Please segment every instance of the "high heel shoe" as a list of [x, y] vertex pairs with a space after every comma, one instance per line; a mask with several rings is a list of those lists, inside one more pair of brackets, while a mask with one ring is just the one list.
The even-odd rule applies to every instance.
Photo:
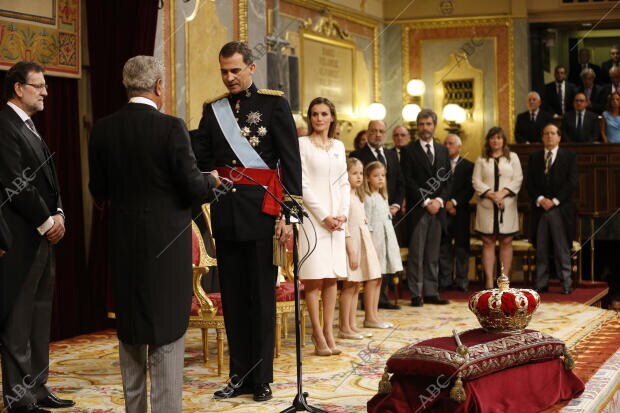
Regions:
[[355, 333], [348, 333], [341, 331], [340, 331], [338, 335], [339, 338], [345, 339], [349, 339], [360, 340], [364, 338], [365, 337], [361, 334]]
[[314, 354], [318, 356], [330, 356], [333, 354], [332, 350], [328, 347], [325, 349], [319, 349], [316, 344], [314, 337], [311, 337], [311, 339], [315, 347], [315, 349]]

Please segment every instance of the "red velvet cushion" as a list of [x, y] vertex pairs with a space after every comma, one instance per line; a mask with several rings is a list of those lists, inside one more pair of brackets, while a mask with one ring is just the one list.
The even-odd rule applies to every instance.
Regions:
[[557, 358], [563, 354], [566, 345], [560, 340], [541, 332], [533, 330], [525, 330], [521, 333], [504, 333], [496, 334], [486, 333], [483, 329], [479, 328], [464, 332], [459, 336], [463, 345], [468, 347], [469, 360], [466, 360], [456, 352], [456, 343], [454, 337], [443, 337], [427, 340], [404, 347], [393, 354], [387, 362], [388, 372], [393, 373], [399, 373], [411, 375], [435, 376], [442, 375], [451, 376], [460, 370], [463, 378], [470, 380], [512, 367], [528, 363]]
[[[279, 302], [290, 301], [294, 301], [295, 297], [294, 296], [294, 286], [293, 282], [286, 281], [280, 284], [280, 286], [276, 288], [276, 301]], [[303, 297], [304, 286], [300, 282], [300, 297]]]
[[[209, 293], [205, 295], [207, 295], [212, 302], [215, 307], [217, 307], [217, 311], [216, 315], [221, 316], [223, 315], [223, 310], [221, 301], [221, 297], [220, 293]], [[193, 316], [197, 316], [200, 309], [200, 304], [196, 296], [192, 296], [191, 315]]]
[[199, 265], [200, 263], [200, 249], [199, 242], [197, 236], [198, 236], [194, 230], [192, 230], [192, 264], [195, 265]]
[[200, 308], [200, 305], [196, 296], [192, 296], [191, 312], [190, 313], [191, 316], [197, 316], [199, 312]]

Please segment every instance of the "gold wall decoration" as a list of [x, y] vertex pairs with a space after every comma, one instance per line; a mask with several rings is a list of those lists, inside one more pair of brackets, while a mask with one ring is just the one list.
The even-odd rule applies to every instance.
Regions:
[[345, 29], [341, 28], [339, 24], [334, 20], [332, 16], [328, 14], [327, 16], [322, 16], [314, 23], [312, 18], [308, 18], [304, 21], [303, 26], [304, 29], [328, 37], [332, 37], [344, 40], [352, 40], [349, 32]]
[[248, 43], [248, 0], [238, 0], [238, 40], [244, 42]]

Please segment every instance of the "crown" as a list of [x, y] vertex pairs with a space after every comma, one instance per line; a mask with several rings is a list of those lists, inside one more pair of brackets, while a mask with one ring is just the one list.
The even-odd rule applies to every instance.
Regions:
[[490, 290], [481, 291], [473, 295], [469, 300], [469, 309], [475, 314], [484, 330], [490, 333], [509, 332], [519, 332], [526, 328], [540, 303], [540, 297], [536, 291], [529, 289], [521, 289], [509, 288], [509, 279], [504, 273], [504, 268], [502, 264], [501, 273], [497, 280], [498, 288]]

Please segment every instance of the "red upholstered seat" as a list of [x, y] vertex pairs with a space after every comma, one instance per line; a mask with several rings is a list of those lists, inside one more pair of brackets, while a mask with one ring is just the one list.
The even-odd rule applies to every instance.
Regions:
[[200, 264], [200, 247], [196, 232], [192, 230], [192, 264], [196, 266]]
[[[294, 286], [293, 282], [286, 281], [280, 284], [280, 286], [276, 288], [276, 301], [279, 302], [290, 301], [294, 301], [295, 298], [294, 293]], [[304, 287], [303, 283], [300, 283], [300, 295], [302, 299], [303, 297]]]

